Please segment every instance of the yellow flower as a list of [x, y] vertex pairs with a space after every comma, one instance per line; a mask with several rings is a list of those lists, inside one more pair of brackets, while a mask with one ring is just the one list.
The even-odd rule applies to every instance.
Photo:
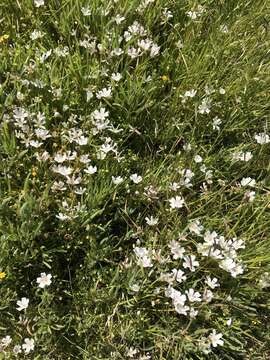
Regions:
[[7, 34], [3, 34], [5, 35], [0, 36], [0, 44], [6, 41], [9, 37], [9, 35]]
[[6, 273], [4, 272], [0, 272], [0, 279], [4, 279], [6, 277]]
[[169, 76], [165, 75], [162, 75], [161, 78], [163, 81], [168, 81], [169, 80]]
[[36, 169], [34, 166], [32, 169], [32, 173], [31, 171], [33, 177], [36, 177], [37, 175]]

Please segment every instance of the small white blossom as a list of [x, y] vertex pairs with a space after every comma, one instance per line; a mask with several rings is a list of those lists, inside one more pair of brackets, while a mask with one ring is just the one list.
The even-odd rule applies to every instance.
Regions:
[[151, 214], [150, 218], [148, 217], [145, 218], [146, 222], [149, 226], [154, 226], [158, 224], [158, 218], [154, 218]]
[[194, 158], [194, 161], [197, 163], [201, 163], [203, 160], [201, 156], [200, 155], [196, 155]]
[[244, 270], [241, 264], [236, 263], [232, 258], [226, 258], [220, 262], [219, 267], [225, 270], [226, 271], [231, 273], [232, 277], [236, 277], [238, 275], [243, 273], [244, 271]]
[[210, 279], [212, 278], [209, 276], [207, 276], [205, 282], [211, 289], [213, 289], [220, 286], [220, 284], [218, 282], [217, 278]]
[[254, 191], [248, 191], [244, 194], [245, 196], [245, 197], [249, 202], [253, 202], [255, 200], [256, 192]]
[[199, 265], [199, 263], [196, 259], [195, 255], [192, 255], [188, 256], [184, 256], [184, 260], [183, 267], [186, 268], [190, 269], [191, 272], [194, 272]]
[[204, 229], [202, 225], [201, 225], [199, 220], [197, 219], [189, 223], [188, 228], [190, 232], [195, 234], [197, 235], [201, 235], [201, 233], [203, 230]]
[[84, 172], [90, 175], [91, 175], [97, 172], [97, 167], [95, 166], [90, 165], [90, 166], [87, 167], [89, 168], [84, 169]]
[[142, 178], [139, 174], [138, 176], [135, 172], [135, 174], [133, 174], [130, 176], [130, 180], [134, 181], [132, 182], [136, 184], [137, 184], [141, 182], [142, 180]]
[[43, 37], [44, 35], [41, 31], [37, 30], [34, 30], [30, 35], [30, 39], [32, 40], [36, 40]]
[[169, 247], [173, 256], [174, 261], [175, 260], [183, 258], [185, 251], [186, 250], [182, 247], [181, 247], [179, 243], [174, 240], [173, 240], [169, 243]]
[[35, 7], [39, 7], [44, 5], [44, 0], [34, 0], [34, 3]]
[[125, 19], [125, 17], [120, 15], [121, 14], [117, 14], [115, 18], [115, 21], [117, 25], [121, 24]]
[[180, 283], [184, 282], [187, 278], [185, 274], [182, 270], [173, 269], [172, 272], [173, 275], [175, 279], [178, 283]]
[[13, 353], [16, 354], [20, 354], [22, 351], [22, 347], [19, 345], [15, 345], [13, 348]]
[[23, 311], [21, 310], [27, 309], [27, 308], [29, 304], [29, 299], [25, 297], [22, 297], [20, 301], [19, 299], [17, 302], [17, 307], [18, 305], [17, 310], [19, 311]]
[[104, 121], [107, 117], [108, 119], [109, 113], [105, 108], [100, 108], [99, 110], [95, 110], [92, 114], [92, 115], [95, 120], [99, 120]]
[[45, 288], [45, 287], [50, 285], [52, 281], [51, 282], [52, 275], [50, 274], [42, 273], [41, 272], [40, 277], [38, 277], [36, 281], [37, 281], [39, 287], [41, 288]]
[[122, 79], [122, 75], [119, 73], [112, 73], [111, 78], [113, 81], [118, 82]]
[[241, 186], [245, 187], [246, 186], [254, 187], [256, 184], [256, 183], [255, 179], [253, 179], [249, 177], [245, 178], [242, 178], [241, 182]]
[[0, 343], [4, 348], [10, 345], [12, 341], [12, 338], [8, 335], [6, 336], [3, 338], [2, 338]]
[[27, 354], [34, 350], [34, 341], [33, 339], [25, 338], [22, 347], [25, 353]]
[[220, 333], [217, 333], [216, 330], [213, 330], [211, 334], [208, 337], [210, 341], [212, 346], [215, 347], [219, 346], [218, 345], [222, 346], [224, 343], [223, 339], [222, 341], [222, 336], [224, 336]]
[[197, 318], [196, 317], [198, 314], [198, 310], [195, 310], [195, 309], [191, 307], [190, 310], [189, 315], [191, 319]]
[[124, 180], [121, 176], [117, 176], [117, 177], [112, 176], [112, 182], [116, 185], [117, 185], [121, 184]]
[[58, 165], [59, 166], [54, 166], [52, 169], [54, 172], [62, 175], [66, 177], [70, 175], [73, 171], [74, 170], [70, 167]]
[[201, 295], [198, 291], [197, 293], [193, 288], [191, 288], [187, 291], [186, 292], [187, 296], [189, 301], [192, 302], [201, 302]]
[[213, 119], [213, 123], [212, 127], [213, 125], [213, 130], [217, 130], [218, 131], [220, 130], [220, 126], [222, 122], [222, 120], [220, 118], [216, 117]]
[[139, 265], [143, 267], [152, 267], [153, 265], [150, 256], [149, 250], [143, 247], [135, 247], [134, 250], [134, 252], [137, 258], [138, 264]]
[[82, 6], [81, 11], [84, 16], [90, 16], [91, 15], [91, 11], [89, 7], [83, 7]]
[[260, 134], [256, 134], [254, 137], [257, 143], [263, 145], [261, 144], [266, 144], [270, 142], [270, 138], [268, 134], [262, 133], [258, 133]]
[[184, 203], [184, 199], [180, 196], [175, 196], [177, 197], [174, 197], [170, 199], [169, 198], [170, 206], [172, 209], [177, 208], [181, 208], [183, 207], [185, 202]]
[[109, 86], [109, 88], [103, 88], [102, 90], [98, 91], [96, 95], [97, 99], [107, 98], [105, 99], [111, 98], [112, 94], [112, 90]]
[[206, 114], [210, 113], [210, 111], [211, 103], [209, 99], [205, 98], [199, 106], [198, 108], [198, 112], [201, 114]]

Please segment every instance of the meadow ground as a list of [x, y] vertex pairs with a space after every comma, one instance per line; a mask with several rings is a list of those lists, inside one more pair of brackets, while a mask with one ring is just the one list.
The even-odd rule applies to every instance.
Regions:
[[270, 77], [270, 3], [266, 0], [102, 0], [1, 0], [0, 5], [0, 319], [0, 359], [167, 360], [228, 360], [239, 359], [261, 360], [270, 358], [269, 290], [270, 286], [270, 162], [269, 99]]

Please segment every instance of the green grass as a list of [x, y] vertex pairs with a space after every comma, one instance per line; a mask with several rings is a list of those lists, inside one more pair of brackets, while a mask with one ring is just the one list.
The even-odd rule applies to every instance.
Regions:
[[[91, 15], [85, 17], [80, 9], [88, 4], [78, 0], [45, 0], [45, 4], [37, 8], [32, 0], [16, 1], [7, 0], [0, 3], [0, 286], [0, 358], [114, 360], [139, 359], [163, 360], [236, 359], [265, 360], [270, 358], [269, 288], [270, 284], [270, 210], [269, 143], [259, 144], [253, 136], [262, 133], [269, 134], [270, 37], [270, 7], [268, 1], [220, 0], [188, 1], [156, 0], [140, 10], [144, 1], [130, 0], [107, 1], [95, 0], [88, 2]], [[168, 284], [159, 277], [173, 269], [183, 270], [187, 278], [181, 283], [173, 282], [172, 286], [183, 293], [192, 287], [203, 296], [206, 276], [217, 277], [220, 286], [212, 290], [213, 298], [211, 302], [185, 303], [199, 311], [196, 318], [177, 313], [171, 299], [164, 294]], [[215, 231], [226, 239], [244, 239], [245, 248], [237, 250], [237, 260], [245, 271], [235, 277], [219, 266], [221, 260], [200, 254], [197, 247], [207, 230]], [[199, 265], [194, 272], [184, 267], [184, 259], [173, 259], [169, 245], [173, 240], [178, 241], [189, 255], [195, 255]], [[149, 38], [160, 47], [159, 54], [151, 57], [148, 51], [133, 59], [128, 54], [128, 47], [138, 48], [138, 40]], [[96, 134], [92, 112], [103, 107], [108, 111], [109, 126]], [[214, 329], [222, 335], [223, 344], [203, 352], [201, 344]], [[134, 251], [135, 246], [149, 249], [153, 267], [141, 267]], [[80, 184], [72, 185], [68, 178], [55, 172], [55, 165], [69, 166]], [[135, 20], [144, 27], [145, 35], [133, 35], [129, 41], [124, 40], [125, 33]], [[25, 338], [34, 339], [34, 348], [14, 355], [13, 346], [24, 344]], [[38, 287], [37, 278], [44, 272], [53, 276], [51, 284], [43, 288]], [[56, 164], [55, 154], [77, 151], [71, 160]], [[172, 210], [169, 200], [178, 195], [184, 197], [184, 206]], [[190, 232], [189, 225], [197, 219], [204, 228], [200, 236]], [[17, 107], [27, 112], [25, 125], [21, 125], [15, 120]], [[252, 152], [250, 161], [233, 160], [235, 152]], [[109, 87], [113, 90], [111, 98], [96, 98], [98, 91]], [[30, 299], [28, 308], [19, 312], [16, 303], [23, 297]], [[88, 139], [82, 146], [71, 134], [75, 129]], [[185, 187], [183, 173], [187, 168], [193, 172], [189, 185]], [[187, 11], [198, 11], [200, 4], [205, 10], [193, 20], [187, 15]], [[242, 179], [250, 177], [256, 181], [254, 187], [241, 185]], [[209, 113], [200, 113], [203, 98], [209, 102]], [[37, 137], [36, 129], [48, 130], [48, 138]], [[105, 143], [113, 148], [102, 158], [100, 152]], [[97, 172], [89, 176], [84, 170], [90, 165], [97, 167]], [[137, 185], [129, 179], [135, 173], [143, 177]], [[91, 162], [87, 165], [80, 162], [79, 157], [88, 154]], [[145, 218], [159, 218], [155, 226], [147, 225]], [[196, 90], [196, 96], [184, 99], [184, 94], [192, 89]], [[117, 185], [112, 182], [112, 176], [120, 176], [125, 180]], [[43, 36], [33, 41], [31, 33], [37, 29]], [[111, 73], [120, 73], [122, 77], [119, 82], [112, 80]], [[55, 190], [55, 181], [62, 181], [64, 190]], [[114, 20], [117, 13], [125, 18], [119, 25]], [[39, 161], [36, 157], [47, 151], [48, 158]], [[124, 52], [118, 56], [111, 53], [120, 47]], [[212, 126], [215, 118], [222, 119], [218, 127]], [[173, 182], [180, 184], [176, 192], [170, 187]], [[81, 41], [89, 39], [89, 48], [83, 47]], [[56, 49], [69, 49], [62, 57]], [[250, 190], [255, 192], [255, 199], [249, 202]], [[13, 340], [9, 345], [4, 345], [8, 335]], [[60, 213], [69, 216], [65, 221], [58, 217]], [[87, 102], [87, 89], [94, 94]], [[45, 114], [37, 125], [37, 114]], [[39, 57], [51, 50], [44, 61]], [[163, 16], [168, 9], [174, 17]], [[37, 148], [30, 140], [41, 141]], [[196, 162], [196, 155], [202, 156], [202, 162]], [[77, 191], [80, 186], [85, 189], [82, 194]], [[134, 291], [133, 285], [139, 285], [139, 291]]]

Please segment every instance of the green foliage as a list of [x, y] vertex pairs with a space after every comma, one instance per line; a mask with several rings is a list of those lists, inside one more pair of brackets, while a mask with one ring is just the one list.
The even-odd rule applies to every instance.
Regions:
[[[128, 0], [108, 1], [96, 0], [89, 2], [89, 15], [82, 14], [88, 3], [77, 0], [48, 0], [38, 8], [33, 0], [17, 1], [6, 0], [0, 3], [0, 295], [0, 358], [59, 359], [137, 359], [168, 360], [239, 359], [262, 360], [270, 357], [269, 288], [270, 284], [269, 209], [269, 140], [264, 145], [255, 140], [256, 134], [269, 134], [269, 3], [265, 1], [181, 1], [163, 0], [147, 1]], [[201, 255], [197, 250], [204, 237], [190, 231], [189, 225], [199, 219], [205, 230], [215, 231], [226, 239], [243, 239], [246, 247], [236, 252], [244, 272], [234, 277], [220, 267], [217, 259]], [[173, 285], [183, 293], [191, 288], [204, 294], [206, 276], [216, 277], [221, 285], [214, 290], [214, 300], [197, 304], [198, 315], [195, 319], [177, 313], [170, 298], [164, 295], [167, 285], [160, 277], [175, 268], [185, 270], [187, 281]], [[134, 57], [129, 55], [129, 48], [138, 48], [141, 33], [124, 39], [135, 20], [142, 25], [146, 34], [141, 36], [159, 46], [158, 54], [150, 57], [148, 49]], [[183, 269], [183, 259], [172, 259], [169, 244], [176, 239], [185, 249], [187, 254], [195, 254], [200, 265], [194, 272]], [[213, 329], [222, 334], [223, 346], [212, 347], [208, 354], [200, 345]], [[151, 249], [153, 267], [141, 267], [133, 251], [137, 246]], [[109, 126], [97, 130], [93, 113], [101, 108], [108, 112]], [[34, 339], [36, 348], [14, 355], [12, 348], [24, 344], [25, 339]], [[52, 282], [43, 288], [37, 285], [41, 273], [52, 274]], [[175, 210], [168, 201], [178, 195], [183, 196], [184, 205]], [[17, 301], [24, 297], [29, 298], [29, 306], [20, 312], [16, 307]], [[112, 96], [98, 98], [97, 93], [104, 88], [111, 88]], [[252, 158], [247, 161], [236, 160], [235, 155], [252, 152]], [[253, 187], [242, 185], [242, 178], [250, 178], [257, 182]], [[64, 176], [56, 166], [72, 167], [70, 174]], [[152, 216], [159, 219], [152, 227], [145, 221]], [[6, 336], [12, 336], [12, 345], [2, 345]], [[137, 183], [129, 178], [134, 173], [143, 178]], [[192, 172], [189, 182], [183, 183], [187, 169]], [[121, 74], [121, 80], [113, 80], [113, 73]], [[70, 159], [55, 161], [58, 154]], [[197, 91], [194, 96], [184, 95], [193, 89]], [[80, 159], [89, 154], [90, 164]], [[124, 181], [118, 183], [111, 177], [122, 177]], [[114, 18], [118, 15], [124, 17], [118, 24]], [[102, 152], [105, 146], [112, 146], [111, 150]], [[113, 52], [120, 48], [124, 51], [118, 55]], [[39, 129], [49, 132], [38, 136]], [[174, 182], [180, 187], [172, 191]], [[207, 109], [201, 112], [203, 103]]]

